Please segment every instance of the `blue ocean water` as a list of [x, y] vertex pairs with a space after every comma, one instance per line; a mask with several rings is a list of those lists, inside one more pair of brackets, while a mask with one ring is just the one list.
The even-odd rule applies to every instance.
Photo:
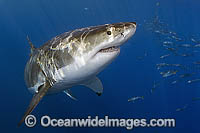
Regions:
[[[194, 0], [167, 0], [163, 1], [159, 0], [77, 0], [70, 1], [62, 0], [28, 0], [15, 1], [7, 0], [0, 0], [0, 34], [1, 80], [1, 95], [0, 132], [46, 132], [50, 133], [55, 132], [111, 132], [160, 133], [187, 133], [189, 132], [196, 133], [200, 132], [199, 122], [200, 118], [200, 101], [193, 99], [200, 97], [199, 82], [195, 82], [190, 84], [186, 81], [192, 81], [200, 78], [199, 66], [193, 63], [199, 61], [199, 54], [200, 48], [194, 46], [200, 42], [199, 25], [200, 20], [199, 11], [200, 1]], [[17, 125], [27, 107], [32, 96], [26, 87], [24, 80], [24, 68], [30, 53], [30, 49], [26, 39], [27, 34], [31, 38], [32, 42], [38, 47], [53, 37], [64, 32], [78, 28], [108, 23], [123, 22], [128, 22], [131, 21], [136, 21], [138, 25], [136, 33], [122, 48], [120, 56], [98, 76], [102, 80], [104, 87], [104, 91], [103, 95], [99, 97], [88, 88], [81, 86], [77, 86], [72, 89], [79, 101], [74, 101], [62, 93], [44, 97], [37, 107], [32, 113], [39, 119], [42, 115], [47, 115], [53, 118], [85, 118], [89, 115], [93, 117], [98, 116], [102, 118], [106, 115], [112, 118], [143, 118], [147, 119], [156, 118], [172, 118], [176, 119], [176, 127], [172, 128], [143, 128], [141, 127], [130, 130], [123, 128], [56, 128], [51, 127], [45, 128], [38, 123], [35, 127], [29, 128], [24, 125], [17, 127]], [[161, 72], [175, 69], [179, 71], [176, 74], [165, 78], [159, 73]], [[169, 66], [159, 69], [155, 65], [159, 63], [174, 64], [180, 64], [185, 68], [178, 68], [175, 66]], [[134, 102], [128, 102], [128, 99], [136, 96], [144, 96], [144, 100]], [[166, 41], [173, 42], [173, 46], [166, 46], [162, 44]], [[193, 75], [181, 79], [181, 74], [191, 73]], [[182, 44], [189, 44], [193, 46], [189, 48], [181, 47]], [[170, 56], [163, 59], [159, 57], [170, 53]], [[170, 83], [177, 80], [175, 85]], [[151, 90], [156, 82], [157, 86]], [[173, 51], [178, 51], [178, 54]]]

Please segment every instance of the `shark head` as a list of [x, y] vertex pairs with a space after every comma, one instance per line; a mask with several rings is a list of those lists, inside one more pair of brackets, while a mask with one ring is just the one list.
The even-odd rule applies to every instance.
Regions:
[[84, 41], [85, 41], [86, 44], [88, 44], [87, 49], [87, 53], [85, 56], [87, 57], [84, 59], [89, 59], [88, 62], [88, 64], [94, 64], [97, 73], [101, 71], [103, 69], [109, 64], [119, 55], [120, 51], [120, 46], [123, 44], [132, 37], [136, 30], [136, 23], [134, 22], [127, 22], [125, 23], [107, 24], [105, 25], [94, 27], [90, 29], [90, 31]]
[[134, 22], [127, 22], [125, 23], [108, 24], [89, 28], [89, 32], [88, 30], [87, 35], [83, 40], [83, 44], [86, 44], [86, 48], [84, 52], [82, 52], [87, 54], [83, 55], [87, 57], [85, 57], [86, 61], [88, 59], [91, 61], [96, 61], [94, 62], [101, 64], [99, 63], [105, 64], [109, 63], [111, 61], [119, 54], [120, 50], [120, 46], [123, 44], [135, 33], [136, 29], [136, 23]]
[[[103, 56], [102, 57], [110, 55], [110, 56], [114, 55], [120, 51], [120, 46], [123, 44], [135, 33], [136, 29], [136, 23], [134, 22], [127, 22], [123, 23], [107, 24], [103, 25], [90, 27], [82, 29], [82, 34], [79, 34], [79, 37], [78, 36], [74, 36], [80, 39], [80, 44], [78, 49], [77, 52], [81, 53], [81, 56], [86, 56], [85, 59], [90, 59], [97, 56], [99, 57]], [[73, 33], [76, 34], [76, 32]]]
[[[120, 51], [120, 46], [123, 44], [133, 36], [136, 30], [136, 23], [134, 22], [120, 22], [122, 23], [107, 24], [98, 26], [94, 26], [80, 29], [70, 32], [70, 36], [69, 34], [65, 39], [68, 43], [68, 54], [69, 52], [75, 62], [75, 65], [72, 67], [78, 69], [81, 67], [84, 68], [79, 70], [81, 70], [81, 74], [83, 75], [84, 71], [86, 75], [93, 75], [97, 74], [102, 70], [109, 64], [119, 55]], [[83, 77], [79, 75], [78, 75], [79, 77]]]

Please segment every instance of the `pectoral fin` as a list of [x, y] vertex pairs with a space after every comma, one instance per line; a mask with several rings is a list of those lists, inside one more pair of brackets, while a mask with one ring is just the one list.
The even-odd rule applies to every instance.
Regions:
[[99, 96], [103, 93], [103, 87], [102, 83], [99, 78], [95, 77], [93, 78], [88, 81], [83, 83], [82, 85], [83, 85], [91, 89]]
[[44, 95], [45, 97], [45, 95], [48, 90], [48, 88], [52, 87], [51, 86], [49, 82], [47, 81], [44, 85], [40, 86], [38, 90], [39, 90], [38, 93], [34, 94], [34, 95], [27, 109], [27, 110], [21, 120], [18, 125], [19, 126], [23, 123], [25, 119], [33, 110], [37, 105], [39, 102], [43, 97]]
[[72, 99], [76, 101], [78, 100], [72, 95], [72, 93], [70, 89], [66, 89], [68, 90], [62, 91], [66, 94]]

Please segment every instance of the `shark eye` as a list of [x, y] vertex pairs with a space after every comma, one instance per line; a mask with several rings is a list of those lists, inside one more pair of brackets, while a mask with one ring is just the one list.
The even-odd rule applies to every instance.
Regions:
[[111, 31], [107, 31], [107, 35], [111, 35]]

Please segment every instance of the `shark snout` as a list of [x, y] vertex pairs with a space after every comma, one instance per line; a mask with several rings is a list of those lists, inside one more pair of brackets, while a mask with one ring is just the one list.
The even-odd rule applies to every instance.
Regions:
[[130, 26], [134, 26], [132, 27], [136, 28], [137, 24], [136, 22], [130, 22]]
[[125, 25], [125, 27], [132, 29], [132, 28], [136, 28], [137, 26], [136, 22], [126, 22]]
[[128, 22], [126, 23], [125, 24], [125, 31], [124, 36], [126, 41], [133, 36], [136, 30], [137, 25], [136, 22]]

